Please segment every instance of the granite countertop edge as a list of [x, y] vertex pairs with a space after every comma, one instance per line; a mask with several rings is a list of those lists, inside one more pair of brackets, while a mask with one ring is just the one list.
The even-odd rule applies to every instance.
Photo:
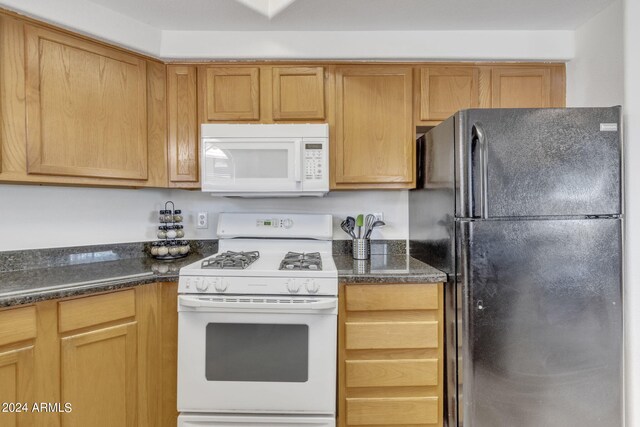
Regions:
[[[129, 277], [105, 278], [95, 281], [63, 284], [50, 288], [28, 288], [23, 291], [0, 292], [0, 308], [30, 304], [48, 300], [81, 296], [123, 289], [158, 282], [174, 282], [178, 280], [178, 272], [161, 273], [148, 271], [144, 271]], [[334, 255], [338, 270], [338, 278], [340, 286], [347, 283], [370, 284], [394, 284], [437, 283], [446, 281], [446, 274], [407, 255], [394, 255], [389, 257], [388, 264], [403, 262], [409, 267], [399, 272], [376, 272], [367, 271], [369, 261], [355, 263], [349, 255]], [[361, 272], [354, 271], [358, 267], [365, 267], [365, 271]]]

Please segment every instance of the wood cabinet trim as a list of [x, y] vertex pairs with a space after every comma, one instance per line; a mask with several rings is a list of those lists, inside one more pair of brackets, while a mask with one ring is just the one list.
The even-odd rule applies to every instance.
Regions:
[[438, 411], [439, 398], [436, 396], [428, 396], [424, 397], [395, 397], [373, 398], [346, 398], [346, 421], [347, 425], [413, 425], [434, 424], [439, 421]]
[[393, 310], [437, 310], [440, 305], [437, 285], [432, 286], [419, 284], [417, 285], [406, 284], [399, 287], [398, 285], [350, 285], [345, 289], [346, 305], [346, 311], [370, 311]]
[[431, 359], [403, 359], [381, 360], [347, 360], [345, 365], [346, 387], [390, 387], [423, 386], [434, 386], [438, 385], [439, 377], [438, 373], [439, 361], [436, 357]]
[[[259, 66], [233, 67], [202, 66], [204, 92], [202, 92], [203, 102], [204, 121], [208, 122], [229, 121], [255, 121], [260, 120], [260, 70]], [[217, 89], [215, 79], [218, 76], [248, 76], [250, 80], [249, 92], [251, 108], [247, 111], [216, 111], [215, 99]]]
[[[424, 67], [420, 69], [420, 120], [424, 121], [433, 120], [444, 120], [460, 109], [471, 108], [478, 108], [480, 105], [480, 99], [479, 84], [480, 70], [476, 67]], [[470, 79], [468, 98], [469, 98], [469, 105], [459, 106], [461, 108], [454, 108], [454, 111], [434, 110], [431, 97], [434, 91], [430, 80], [432, 76], [451, 77], [462, 77]], [[449, 99], [456, 94], [451, 93]]]
[[110, 322], [134, 317], [136, 313], [135, 302], [135, 289], [121, 291], [63, 301], [58, 302], [58, 330], [62, 333]]
[[186, 66], [170, 65], [167, 69], [168, 127], [168, 154], [169, 182], [192, 183], [196, 186], [199, 182], [199, 140], [197, 108], [197, 73], [195, 67]]
[[36, 326], [36, 306], [25, 307], [15, 308], [0, 311], [0, 346], [36, 338], [37, 331]]
[[[411, 187], [415, 185], [414, 147], [415, 133], [413, 129], [412, 68], [399, 66], [357, 66], [353, 65], [336, 67], [336, 136], [333, 142], [336, 146], [335, 155], [331, 162], [331, 174], [335, 183], [331, 186], [335, 188], [339, 183], [344, 188], [354, 188], [349, 184], [388, 184], [392, 183]], [[349, 145], [351, 151], [360, 151], [352, 146], [351, 136], [345, 135], [345, 126], [352, 118], [345, 118], [345, 77], [351, 78], [364, 77], [383, 77], [385, 76], [400, 77], [404, 79], [402, 87], [402, 102], [404, 123], [402, 123], [403, 131], [400, 142], [404, 155], [399, 157], [404, 160], [401, 173], [397, 175], [377, 175], [373, 173], [365, 175], [350, 175], [345, 172], [345, 165], [348, 159], [345, 158], [345, 150]], [[359, 148], [365, 151], [364, 147]]]
[[[146, 62], [141, 58], [102, 46], [85, 40], [27, 24], [24, 29], [26, 60], [26, 115], [27, 131], [26, 135], [27, 151], [27, 173], [102, 178], [131, 179], [148, 179], [147, 134], [146, 75]], [[111, 59], [137, 68], [136, 92], [138, 120], [135, 124], [137, 145], [136, 150], [136, 156], [139, 162], [134, 168], [126, 169], [114, 169], [99, 167], [75, 165], [64, 165], [46, 164], [43, 151], [42, 107], [41, 58], [41, 40], [51, 42], [83, 52]], [[107, 108], [118, 108], [114, 105]]]
[[[119, 338], [124, 339], [125, 352], [122, 356], [124, 360], [124, 366], [113, 365], [112, 369], [120, 369], [124, 379], [124, 396], [120, 395], [123, 389], [103, 390], [103, 393], [119, 395], [124, 409], [124, 422], [123, 427], [136, 427], [138, 418], [138, 397], [137, 393], [138, 383], [137, 343], [136, 322], [124, 324], [90, 331], [66, 337], [60, 339], [62, 356], [61, 365], [61, 398], [66, 402], [73, 402], [77, 403], [81, 398], [81, 394], [86, 392], [86, 388], [81, 385], [90, 379], [78, 376], [78, 371], [81, 358], [79, 351], [82, 347], [97, 343], [105, 342]], [[82, 425], [78, 419], [83, 420], [88, 418], [95, 421], [97, 416], [91, 411], [87, 411], [85, 406], [84, 411], [76, 410], [63, 415], [66, 425]], [[94, 361], [99, 364], [102, 361]]]
[[521, 77], [519, 78], [533, 77], [541, 79], [540, 95], [542, 104], [538, 107], [545, 108], [551, 107], [551, 71], [549, 67], [524, 67], [520, 68], [506, 67], [492, 67], [492, 108], [509, 108], [515, 106], [509, 105], [503, 105], [501, 81], [502, 77]]
[[[273, 87], [272, 104], [273, 120], [321, 120], [325, 118], [325, 106], [324, 67], [272, 67], [272, 89]], [[283, 89], [281, 86], [281, 76], [311, 76], [315, 78], [315, 94], [309, 94], [318, 102], [314, 109], [303, 111], [286, 111], [282, 108], [283, 100]]]

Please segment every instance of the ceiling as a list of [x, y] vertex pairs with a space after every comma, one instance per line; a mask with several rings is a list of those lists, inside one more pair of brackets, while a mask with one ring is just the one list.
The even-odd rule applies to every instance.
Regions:
[[[298, 0], [290, 2], [270, 18], [251, 5], [265, 0], [90, 0], [96, 3], [161, 30], [210, 31], [333, 31], [464, 30], [574, 30], [609, 4], [614, 0]], [[277, 4], [280, 0], [266, 0]]]

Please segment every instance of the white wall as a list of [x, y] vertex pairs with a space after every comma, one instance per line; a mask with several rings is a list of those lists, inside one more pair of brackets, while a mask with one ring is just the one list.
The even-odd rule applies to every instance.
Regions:
[[163, 57], [189, 59], [248, 59], [252, 58], [279, 59], [312, 59], [329, 58], [333, 59], [438, 60], [566, 60], [573, 57], [574, 49], [573, 31], [330, 31], [265, 31], [261, 32], [245, 31], [163, 31], [161, 47]]
[[180, 31], [162, 30], [86, 0], [0, 0], [0, 6], [53, 23], [148, 54], [166, 59], [210, 58], [217, 59], [274, 58], [283, 59], [408, 59], [491, 60], [565, 60], [573, 58], [573, 31], [345, 31], [333, 32], [317, 31], [245, 32], [223, 31]]
[[577, 107], [622, 105], [624, 96], [624, 84], [623, 80], [624, 70], [623, 27], [623, 0], [616, 0], [609, 6], [575, 31], [575, 58], [567, 64], [567, 105]]
[[640, 166], [640, 106], [640, 51], [638, 47], [640, 40], [640, 2], [636, 0], [624, 0], [624, 74], [625, 96], [624, 102], [626, 185], [626, 217], [625, 290], [626, 364], [627, 394], [626, 403], [627, 427], [640, 426], [640, 371], [638, 363], [640, 362], [640, 295]]
[[[257, 199], [215, 198], [208, 194], [195, 191], [155, 189], [113, 189], [12, 185], [0, 185], [0, 251], [11, 250], [153, 240], [157, 224], [157, 211], [163, 207], [166, 200], [172, 200], [185, 214], [186, 237], [202, 239], [215, 238], [215, 227], [218, 212], [237, 212], [250, 211], [304, 213], [329, 213], [334, 215], [334, 239], [348, 238], [340, 229], [339, 224], [341, 218], [359, 213], [382, 212], [388, 225], [373, 234], [373, 238], [408, 239], [408, 191], [353, 191], [333, 192], [323, 198]], [[209, 229], [195, 229], [195, 214], [201, 211], [209, 212]]]

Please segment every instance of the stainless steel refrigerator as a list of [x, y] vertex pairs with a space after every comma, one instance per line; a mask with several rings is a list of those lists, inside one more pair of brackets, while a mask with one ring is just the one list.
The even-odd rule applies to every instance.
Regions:
[[449, 426], [484, 427], [557, 427], [622, 426], [622, 357], [623, 333], [622, 278], [622, 156], [620, 107], [604, 108], [538, 109], [475, 109], [461, 111], [428, 132], [418, 143], [418, 188], [409, 193], [410, 254], [447, 272], [450, 281], [445, 286], [446, 408]]

